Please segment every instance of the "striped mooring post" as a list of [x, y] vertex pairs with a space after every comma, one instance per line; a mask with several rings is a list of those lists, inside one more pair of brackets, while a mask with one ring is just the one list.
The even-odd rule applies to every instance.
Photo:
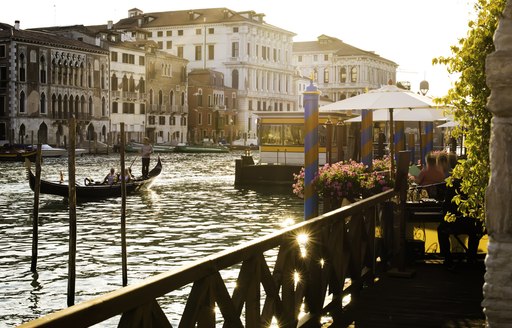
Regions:
[[434, 126], [433, 122], [426, 122], [425, 125], [425, 136], [426, 134], [425, 141], [425, 146], [424, 144], [425, 149], [424, 156], [425, 156], [431, 152], [433, 151], [433, 130]]
[[395, 162], [397, 162], [398, 164], [399, 152], [405, 150], [405, 125], [403, 121], [396, 121], [395, 124], [394, 140], [395, 154]]
[[373, 152], [373, 114], [372, 110], [361, 110], [362, 117], [361, 126], [361, 162], [367, 166], [370, 170], [372, 166]]
[[305, 164], [304, 168], [305, 172], [304, 181], [304, 219], [307, 220], [318, 216], [318, 195], [314, 188], [313, 182], [318, 172], [319, 162], [318, 158], [319, 154], [318, 126], [319, 122], [319, 99], [320, 91], [311, 83], [304, 93], [304, 117], [305, 131], [304, 150]]

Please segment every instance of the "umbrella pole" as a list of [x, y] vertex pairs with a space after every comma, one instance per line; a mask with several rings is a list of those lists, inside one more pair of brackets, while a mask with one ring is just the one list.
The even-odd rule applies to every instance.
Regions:
[[422, 137], [422, 125], [420, 120], [418, 123], [419, 145], [419, 157], [420, 163], [422, 166], [422, 167], [424, 166], [423, 163], [424, 162]]
[[395, 173], [395, 169], [394, 150], [394, 135], [393, 112], [393, 108], [389, 108], [389, 112], [390, 132], [390, 139], [389, 139], [391, 163], [391, 176], [394, 177]]

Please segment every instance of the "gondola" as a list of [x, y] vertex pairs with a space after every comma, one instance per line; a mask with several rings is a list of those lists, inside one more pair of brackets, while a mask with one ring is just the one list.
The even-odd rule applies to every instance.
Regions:
[[14, 150], [4, 150], [0, 151], [0, 161], [23, 162], [27, 159], [31, 161], [35, 161], [36, 157], [37, 151]]
[[[84, 181], [84, 185], [76, 185], [76, 196], [77, 200], [95, 199], [112, 198], [121, 196], [121, 182], [110, 185], [102, 182], [95, 182], [87, 178]], [[154, 168], [149, 173], [147, 178], [136, 178], [126, 183], [126, 191], [127, 195], [135, 193], [150, 186], [154, 180], [162, 171], [162, 164], [159, 156], [158, 161]], [[41, 179], [40, 184], [40, 194], [52, 194], [68, 198], [69, 193], [69, 186], [64, 183], [46, 181]], [[30, 188], [34, 191], [35, 187], [35, 176], [30, 167], [27, 167], [27, 173], [28, 175]]]

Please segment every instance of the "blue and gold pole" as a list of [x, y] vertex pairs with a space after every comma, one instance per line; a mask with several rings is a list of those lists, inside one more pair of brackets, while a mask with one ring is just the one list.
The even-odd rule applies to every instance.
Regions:
[[318, 216], [318, 195], [313, 184], [315, 178], [318, 172], [319, 162], [319, 141], [318, 135], [319, 113], [319, 99], [320, 91], [311, 83], [304, 93], [304, 118], [305, 130], [304, 151], [305, 161], [304, 192], [304, 219], [307, 220]]
[[433, 129], [434, 125], [433, 122], [426, 122], [425, 125], [425, 133], [426, 137], [425, 148], [425, 155], [428, 154], [433, 151]]
[[366, 165], [371, 169], [372, 165], [373, 153], [373, 112], [370, 110], [361, 110], [362, 117], [361, 126], [361, 159], [362, 163]]
[[395, 124], [394, 144], [395, 150], [395, 161], [398, 162], [399, 152], [405, 150], [405, 133], [404, 135], [405, 129], [405, 125], [403, 121], [396, 121]]

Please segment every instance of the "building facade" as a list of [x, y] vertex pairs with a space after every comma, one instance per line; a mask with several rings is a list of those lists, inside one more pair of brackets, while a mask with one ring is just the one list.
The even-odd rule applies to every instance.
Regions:
[[387, 84], [389, 80], [396, 81], [396, 72], [398, 65], [392, 61], [381, 57], [373, 52], [359, 49], [333, 37], [322, 35], [315, 41], [293, 42], [293, 63], [303, 76], [310, 76], [319, 90], [332, 101], [339, 101], [363, 93], [368, 90], [375, 89]]
[[237, 119], [237, 90], [224, 86], [224, 77], [222, 73], [207, 69], [195, 69], [188, 74], [189, 116], [189, 141], [194, 144], [207, 142], [216, 143], [227, 143], [231, 144], [233, 140], [242, 139], [242, 134], [238, 128]]
[[145, 13], [135, 8], [128, 11], [129, 17], [121, 20], [114, 25], [117, 30], [143, 29], [149, 33], [149, 38], [157, 43], [159, 49], [189, 60], [188, 71], [195, 69], [212, 69], [224, 75], [225, 85], [237, 90], [237, 112], [236, 129], [240, 131], [245, 138], [255, 138], [257, 130], [255, 122], [257, 118], [253, 111], [261, 110], [280, 111], [291, 111], [297, 108], [297, 98], [294, 92], [293, 79], [294, 70], [292, 63], [292, 38], [296, 34], [265, 23], [263, 14], [258, 14], [253, 11], [237, 12], [225, 8], [149, 13]]
[[88, 140], [106, 139], [109, 122], [108, 101], [109, 97], [108, 82], [109, 62], [108, 51], [93, 45], [46, 32], [21, 30], [17, 21], [14, 26], [7, 24], [0, 24], [0, 143], [47, 143], [65, 146], [68, 139], [68, 119], [73, 115], [77, 120], [77, 142]]

